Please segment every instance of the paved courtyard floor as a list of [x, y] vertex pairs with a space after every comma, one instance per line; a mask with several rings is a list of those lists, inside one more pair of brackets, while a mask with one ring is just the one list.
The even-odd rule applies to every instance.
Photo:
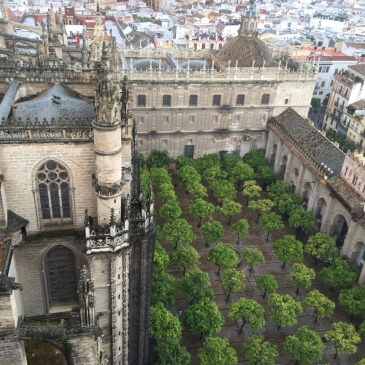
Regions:
[[[296, 288], [289, 279], [291, 265], [287, 264], [283, 271], [282, 262], [278, 261], [272, 249], [272, 242], [286, 234], [295, 234], [294, 230], [287, 226], [281, 230], [271, 233], [268, 242], [266, 239], [267, 233], [263, 231], [260, 223], [255, 224], [256, 214], [245, 206], [246, 200], [239, 191], [236, 201], [243, 205], [243, 213], [238, 216], [233, 217], [231, 224], [244, 217], [250, 223], [249, 236], [241, 240], [238, 245], [233, 232], [226, 222], [226, 218], [220, 216], [215, 212], [212, 216], [205, 219], [203, 223], [208, 219], [220, 221], [227, 232], [221, 241], [225, 243], [229, 243], [240, 251], [247, 247], [257, 248], [262, 251], [267, 263], [255, 266], [253, 274], [242, 264], [238, 270], [243, 270], [246, 276], [246, 289], [241, 293], [232, 294], [228, 303], [226, 303], [226, 296], [216, 273], [217, 267], [206, 259], [209, 248], [205, 247], [200, 230], [197, 226], [197, 218], [188, 212], [191, 197], [186, 192], [180, 183], [179, 177], [174, 169], [170, 169], [173, 186], [177, 182], [176, 193], [180, 206], [183, 212], [182, 217], [190, 222], [197, 237], [192, 246], [196, 248], [202, 258], [199, 268], [209, 274], [211, 281], [211, 286], [215, 295], [215, 301], [225, 320], [224, 324], [218, 336], [227, 337], [237, 353], [238, 359], [238, 364], [248, 364], [244, 357], [242, 347], [243, 342], [254, 334], [261, 334], [269, 341], [277, 346], [279, 354], [276, 364], [294, 365], [296, 362], [289, 353], [283, 353], [283, 344], [285, 337], [294, 333], [300, 327], [304, 325], [318, 333], [321, 337], [330, 329], [333, 322], [343, 321], [352, 323], [357, 327], [361, 323], [361, 319], [356, 317], [351, 318], [338, 303], [339, 290], [332, 289], [317, 278], [312, 282], [312, 286], [309, 290], [302, 289], [296, 296]], [[314, 326], [315, 315], [312, 309], [304, 309], [298, 320], [298, 325], [282, 328], [278, 330], [270, 318], [266, 315], [267, 322], [265, 327], [258, 331], [252, 331], [248, 325], [244, 326], [242, 334], [237, 333], [241, 325], [228, 318], [229, 307], [241, 297], [257, 300], [267, 311], [267, 299], [262, 299], [260, 290], [256, 287], [256, 277], [266, 274], [274, 274], [279, 286], [277, 294], [291, 294], [297, 301], [302, 302], [310, 290], [317, 289], [336, 303], [335, 314], [328, 319], [319, 319]], [[320, 364], [353, 364], [365, 357], [365, 343], [363, 339], [354, 355], [340, 355], [335, 359], [333, 359], [335, 351], [331, 347], [331, 343], [325, 342], [326, 347]], [[192, 365], [200, 364], [200, 359], [196, 356], [201, 345], [199, 334], [183, 331], [182, 345], [187, 347], [188, 351], [193, 355]], [[178, 292], [175, 306], [172, 310], [175, 315], [180, 311], [184, 314], [188, 307], [188, 303], [182, 295]], [[314, 266], [312, 258], [306, 255], [303, 263], [312, 268], [317, 272], [321, 269], [321, 265]], [[172, 251], [171, 245], [162, 240], [162, 244], [168, 252]], [[182, 272], [170, 272], [178, 279], [182, 277]], [[217, 205], [210, 193], [206, 200]], [[164, 222], [158, 220], [158, 224], [162, 227]], [[161, 204], [157, 201], [157, 210]]]

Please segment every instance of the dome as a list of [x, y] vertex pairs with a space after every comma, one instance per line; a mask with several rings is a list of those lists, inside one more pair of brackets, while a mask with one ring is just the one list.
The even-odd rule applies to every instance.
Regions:
[[[189, 64], [189, 69], [192, 71], [199, 71], [203, 69], [204, 67], [204, 61], [198, 60], [190, 60], [190, 62], [187, 61], [183, 62], [179, 65], [181, 69], [182, 69], [186, 70], [188, 67], [188, 62]], [[212, 68], [211, 67], [211, 65], [206, 62], [205, 64], [205, 68], [208, 69]]]
[[[133, 62], [133, 68], [139, 71], [144, 71], [149, 70], [152, 65], [152, 69], [159, 69], [159, 60], [153, 59], [141, 59]], [[166, 70], [168, 68], [166, 64], [162, 62], [161, 63], [161, 68], [162, 70]]]
[[237, 67], [251, 67], [254, 60], [254, 67], [262, 67], [265, 59], [265, 66], [272, 67], [277, 65], [276, 61], [273, 60], [268, 49], [267, 49], [265, 44], [259, 39], [255, 37], [249, 37], [237, 36], [228, 41], [219, 51], [216, 51], [215, 56], [223, 65], [227, 66], [230, 59], [231, 63], [231, 67], [235, 67], [237, 59], [238, 61]]

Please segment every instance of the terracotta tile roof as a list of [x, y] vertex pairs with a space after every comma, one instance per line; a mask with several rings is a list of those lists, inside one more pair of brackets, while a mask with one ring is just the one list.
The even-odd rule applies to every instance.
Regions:
[[364, 49], [365, 47], [365, 43], [348, 42], [347, 42], [345, 42], [345, 43], [347, 47], [351, 47], [357, 49]]
[[290, 137], [300, 151], [307, 154], [319, 165], [323, 162], [323, 163], [331, 168], [336, 176], [340, 174], [345, 156], [345, 154], [335, 146], [319, 131], [310, 124], [295, 111], [291, 108], [289, 108], [277, 116], [272, 118], [274, 120], [281, 126], [283, 131]]

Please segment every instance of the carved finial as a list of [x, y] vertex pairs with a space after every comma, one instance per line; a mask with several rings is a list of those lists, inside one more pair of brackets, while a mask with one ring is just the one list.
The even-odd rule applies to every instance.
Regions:
[[99, 2], [97, 2], [97, 6], [96, 11], [97, 11], [97, 15], [101, 15], [100, 14]]
[[92, 327], [95, 323], [95, 319], [94, 315], [95, 311], [94, 308], [95, 304], [94, 293], [94, 283], [91, 279], [90, 273], [85, 264], [80, 271], [80, 277], [78, 287], [80, 313], [81, 327]]

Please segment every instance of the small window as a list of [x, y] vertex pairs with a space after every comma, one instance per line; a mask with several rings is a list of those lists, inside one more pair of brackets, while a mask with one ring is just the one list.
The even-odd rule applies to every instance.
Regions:
[[164, 125], [169, 124], [169, 117], [167, 116], [163, 116], [163, 124], [166, 124]]
[[221, 102], [221, 95], [214, 95], [213, 98], [213, 106], [220, 106]]
[[163, 139], [162, 142], [162, 146], [166, 147], [168, 144], [168, 140], [167, 139]]
[[330, 86], [334, 85], [333, 84], [333, 80], [331, 80]]
[[171, 95], [163, 95], [163, 106], [171, 106]]
[[140, 124], [144, 124], [144, 117], [139, 117], [138, 120], [139, 125]]
[[346, 176], [346, 175], [348, 171], [348, 167], [346, 165], [344, 176]]
[[270, 100], [270, 94], [264, 94], [263, 93], [262, 98], [261, 104], [264, 105], [268, 105]]
[[321, 83], [321, 87], [324, 87], [325, 85], [325, 81], [322, 81]]
[[313, 95], [317, 95], [317, 91], [315, 91], [314, 90]]
[[242, 106], [244, 105], [245, 97], [245, 95], [243, 94], [238, 94], [236, 100], [236, 105], [239, 106], [239, 105]]
[[328, 73], [329, 72], [329, 68], [331, 67], [327, 66], [326, 69], [326, 73]]
[[285, 99], [285, 104], [288, 104], [289, 103], [289, 99]]
[[356, 185], [358, 178], [358, 177], [355, 173], [353, 179], [352, 183], [355, 185]]
[[190, 95], [189, 102], [189, 106], [197, 106], [198, 100], [198, 95]]
[[213, 123], [218, 123], [218, 116], [213, 116], [213, 120], [212, 118]]
[[146, 107], [146, 95], [138, 95], [137, 98], [137, 105], [142, 107]]
[[193, 116], [189, 116], [189, 123], [191, 124], [195, 123], [195, 117]]
[[319, 73], [323, 72], [322, 71], [322, 67], [319, 67]]
[[323, 91], [319, 91], [318, 95], [319, 93], [319, 95], [323, 95]]

